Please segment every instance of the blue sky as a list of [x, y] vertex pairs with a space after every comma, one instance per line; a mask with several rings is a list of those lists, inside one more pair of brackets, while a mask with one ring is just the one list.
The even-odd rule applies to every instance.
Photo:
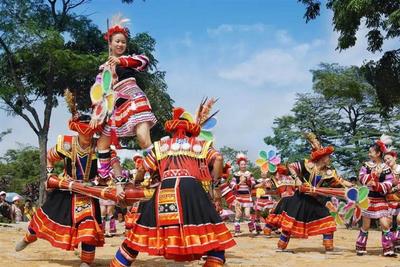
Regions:
[[[183, 106], [193, 113], [202, 96], [213, 96], [221, 98], [216, 107], [221, 110], [218, 116], [219, 123], [215, 132], [217, 147], [228, 146], [242, 150], [248, 150], [251, 160], [256, 159], [258, 151], [267, 148], [262, 139], [272, 133], [271, 127], [275, 117], [290, 113], [297, 92], [310, 92], [312, 86], [310, 70], [316, 68], [320, 62], [339, 63], [345, 65], [359, 65], [366, 59], [377, 59], [381, 55], [366, 52], [365, 30], [362, 26], [358, 34], [358, 41], [356, 47], [340, 52], [336, 50], [337, 34], [333, 30], [331, 23], [332, 12], [322, 9], [320, 18], [307, 24], [303, 18], [305, 8], [295, 0], [211, 0], [193, 1], [137, 0], [132, 4], [122, 4], [120, 0], [94, 0], [79, 11], [80, 14], [87, 15], [104, 31], [106, 27], [106, 19], [117, 13], [121, 13], [132, 20], [129, 26], [132, 33], [147, 32], [157, 40], [156, 57], [159, 61], [159, 69], [166, 71], [166, 79], [169, 93], [177, 106]], [[0, 115], [0, 129], [13, 128], [13, 134], [5, 137], [4, 141], [0, 143], [0, 156], [8, 149], [16, 146], [17, 142], [37, 146], [36, 136], [20, 118], [6, 116], [3, 111]], [[49, 145], [55, 142], [57, 135], [68, 132], [65, 123], [69, 116], [63, 104], [53, 112], [49, 141]], [[394, 41], [388, 41], [384, 48], [394, 48]], [[133, 152], [123, 151], [122, 156], [130, 156]]]

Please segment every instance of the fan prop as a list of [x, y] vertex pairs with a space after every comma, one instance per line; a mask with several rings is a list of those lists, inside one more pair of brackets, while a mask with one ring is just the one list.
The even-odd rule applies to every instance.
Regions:
[[[83, 184], [79, 182], [64, 180], [54, 175], [47, 178], [47, 187], [53, 189], [67, 190], [84, 195], [100, 199], [110, 200], [118, 202], [117, 189], [109, 187], [89, 186]], [[127, 184], [124, 189], [125, 193], [125, 202], [130, 205], [138, 201], [148, 199], [152, 196], [147, 195], [144, 189], [135, 187], [131, 184]]]
[[314, 188], [307, 186], [302, 185], [300, 188], [300, 191], [306, 193], [311, 193], [316, 194], [322, 196], [345, 199], [347, 203], [340, 201], [329, 201], [326, 205], [330, 212], [333, 217], [338, 224], [349, 223], [351, 219], [354, 226], [361, 218], [362, 210], [368, 209], [369, 203], [368, 196], [369, 190], [366, 186], [358, 187], [360, 188], [355, 187], [344, 189], [346, 188]]
[[331, 201], [326, 202], [326, 206], [330, 212], [331, 215], [334, 219], [337, 225], [342, 225], [346, 222], [345, 221], [342, 211], [345, 205], [346, 205], [344, 202], [340, 201], [335, 197], [332, 197]]
[[263, 173], [268, 173], [266, 172], [275, 173], [277, 169], [277, 165], [280, 164], [281, 160], [280, 156], [273, 150], [269, 150], [268, 152], [264, 151], [260, 151], [259, 153], [259, 157], [256, 161], [256, 163], [260, 168]]
[[92, 119], [98, 123], [102, 123], [106, 119], [107, 115], [109, 116], [113, 113], [115, 102], [115, 93], [112, 88], [112, 70], [107, 65], [103, 70], [100, 78], [97, 78], [95, 84], [91, 87], [90, 94], [91, 99], [93, 107]]
[[344, 216], [345, 219], [348, 223], [352, 218], [352, 223], [355, 224], [361, 219], [361, 215], [362, 211], [363, 210], [367, 209], [369, 205], [369, 201], [368, 197], [369, 189], [365, 186], [361, 186], [363, 187], [355, 188], [350, 188], [346, 190], [346, 194], [345, 196], [348, 203], [343, 207], [341, 212], [345, 215]]

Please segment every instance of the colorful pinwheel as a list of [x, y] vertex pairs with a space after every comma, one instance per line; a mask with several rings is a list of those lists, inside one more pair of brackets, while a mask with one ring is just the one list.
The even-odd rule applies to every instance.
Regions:
[[344, 219], [349, 222], [352, 217], [353, 219], [353, 224], [354, 224], [360, 220], [361, 216], [361, 210], [366, 209], [368, 208], [369, 204], [368, 196], [369, 190], [366, 186], [361, 186], [363, 187], [355, 188], [349, 188], [346, 192], [346, 199], [348, 203], [343, 207]]
[[100, 77], [97, 77], [95, 84], [91, 87], [90, 94], [91, 99], [93, 107], [92, 119], [100, 123], [105, 119], [107, 115], [111, 115], [114, 109], [114, 105], [115, 99], [114, 91], [112, 89], [112, 72], [109, 67], [105, 67]]
[[344, 208], [346, 204], [343, 202], [338, 200], [337, 198], [333, 197], [332, 198], [330, 202], [329, 200], [326, 204], [326, 206], [330, 212], [331, 216], [335, 219], [336, 224], [341, 225], [345, 224], [344, 223], [344, 221], [343, 208]]
[[273, 150], [269, 150], [268, 152], [262, 151], [259, 152], [259, 157], [256, 161], [256, 163], [260, 168], [262, 172], [267, 173], [265, 172], [275, 173], [277, 169], [277, 165], [280, 164], [281, 160], [280, 156], [276, 154], [277, 153]]

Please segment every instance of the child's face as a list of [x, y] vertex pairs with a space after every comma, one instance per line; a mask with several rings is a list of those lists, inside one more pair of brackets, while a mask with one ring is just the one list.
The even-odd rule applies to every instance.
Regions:
[[381, 156], [380, 152], [378, 152], [373, 148], [375, 147], [370, 147], [368, 154], [369, 158], [372, 160], [377, 160]]
[[112, 54], [115, 56], [119, 56], [123, 55], [126, 49], [127, 45], [127, 41], [125, 36], [121, 33], [117, 33], [113, 35], [112, 34], [110, 46]]
[[392, 167], [396, 164], [396, 158], [391, 155], [387, 154], [389, 155], [385, 155], [384, 158], [385, 163], [389, 166]]
[[240, 160], [239, 167], [239, 168], [241, 171], [245, 171], [247, 166], [247, 162], [243, 160], [241, 162]]

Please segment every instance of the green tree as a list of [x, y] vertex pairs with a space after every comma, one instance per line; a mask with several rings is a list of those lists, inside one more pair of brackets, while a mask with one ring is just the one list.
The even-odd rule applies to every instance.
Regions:
[[[0, 159], [0, 189], [9, 192], [16, 192], [30, 198], [34, 201], [38, 200], [39, 194], [39, 182], [38, 178], [40, 175], [40, 152], [38, 148], [30, 146], [26, 146], [19, 144], [17, 149], [8, 149]], [[55, 166], [55, 173], [63, 173], [63, 162], [58, 162]]]
[[[356, 34], [361, 25], [364, 21], [368, 32], [366, 36], [368, 40], [368, 50], [373, 52], [381, 50], [384, 40], [400, 37], [400, 1], [396, 0], [382, 0], [378, 1], [362, 0], [328, 0], [325, 7], [333, 11], [333, 22], [334, 30], [339, 32], [338, 45], [338, 49], [346, 49], [355, 45], [357, 39]], [[307, 22], [316, 18], [320, 13], [321, 2], [318, 0], [297, 0], [306, 5], [306, 11], [304, 16]]]
[[332, 111], [332, 106], [321, 95], [309, 94], [298, 94], [292, 111], [293, 115], [289, 115], [283, 116], [274, 120], [273, 132], [274, 136], [267, 136], [264, 140], [267, 145], [272, 145], [278, 148], [284, 160], [286, 160], [290, 162], [300, 160], [310, 154], [310, 147], [304, 137], [304, 133], [309, 132], [315, 133], [321, 140], [324, 145], [331, 144], [330, 136], [335, 136], [338, 134], [339, 126], [337, 123], [339, 121], [339, 117], [337, 113]]
[[386, 133], [393, 136], [395, 140], [399, 140], [397, 132], [399, 126], [397, 121], [398, 111], [394, 109], [390, 115], [385, 117], [381, 114], [374, 89], [369, 85], [358, 67], [342, 67], [336, 64], [321, 64], [319, 69], [313, 70], [313, 94], [298, 95], [294, 106], [292, 110], [293, 114], [275, 119], [273, 129], [274, 135], [265, 138], [266, 143], [277, 147], [288, 161], [294, 161], [306, 157], [310, 151], [310, 146], [303, 137], [302, 133], [311, 131], [320, 137], [323, 145], [332, 144], [337, 148], [334, 156], [336, 165], [343, 171], [350, 175], [354, 175], [362, 162], [366, 159], [368, 146], [382, 134]]
[[376, 90], [377, 96], [379, 101], [382, 105], [385, 112], [387, 112], [396, 105], [400, 104], [400, 90], [398, 90], [400, 87], [400, 49], [397, 50], [385, 52], [381, 59], [377, 61], [370, 61], [365, 64], [361, 68], [367, 80]]
[[[325, 7], [333, 11], [333, 22], [334, 30], [339, 33], [337, 48], [341, 50], [349, 48], [355, 45], [357, 40], [356, 35], [362, 25], [368, 30], [366, 36], [368, 44], [367, 49], [372, 52], [381, 51], [385, 40], [400, 38], [400, 1], [396, 0], [382, 0], [378, 1], [362, 0], [328, 0]], [[399, 65], [400, 53], [400, 49], [394, 49], [396, 50], [386, 51], [380, 60], [375, 62], [371, 61], [366, 64], [367, 78], [376, 91], [380, 102], [386, 110], [396, 104], [400, 103], [400, 94], [398, 89], [400, 86], [400, 69]], [[306, 11], [304, 16], [307, 22], [316, 18], [320, 14], [321, 4], [320, 0], [297, 0], [306, 5]]]
[[[65, 88], [69, 87], [77, 97], [79, 109], [86, 110], [90, 107], [89, 100], [89, 89], [98, 71], [98, 66], [107, 59], [107, 49], [101, 31], [87, 17], [76, 14], [74, 10], [89, 2], [84, 0], [75, 1], [39, 0], [3, 0], [0, 4], [0, 95], [1, 103], [10, 115], [19, 116], [24, 119], [37, 136], [40, 150], [40, 169], [42, 182], [46, 177], [46, 156], [49, 126], [52, 110], [58, 103], [58, 97], [62, 95]], [[164, 73], [156, 69], [157, 62], [153, 56], [155, 41], [147, 34], [138, 34], [129, 41], [129, 52], [144, 52], [151, 60], [150, 72], [138, 74], [138, 83], [150, 95], [150, 100], [161, 123], [170, 115], [172, 101], [166, 91], [166, 85], [164, 81]], [[40, 203], [44, 198], [44, 184], [40, 183], [41, 188]]]
[[8, 181], [7, 184], [9, 185], [7, 191], [17, 192], [21, 193], [23, 190], [25, 185], [36, 181], [40, 174], [40, 164], [39, 149], [32, 147], [21, 147], [17, 149], [11, 149], [6, 152], [1, 159], [0, 177]]

